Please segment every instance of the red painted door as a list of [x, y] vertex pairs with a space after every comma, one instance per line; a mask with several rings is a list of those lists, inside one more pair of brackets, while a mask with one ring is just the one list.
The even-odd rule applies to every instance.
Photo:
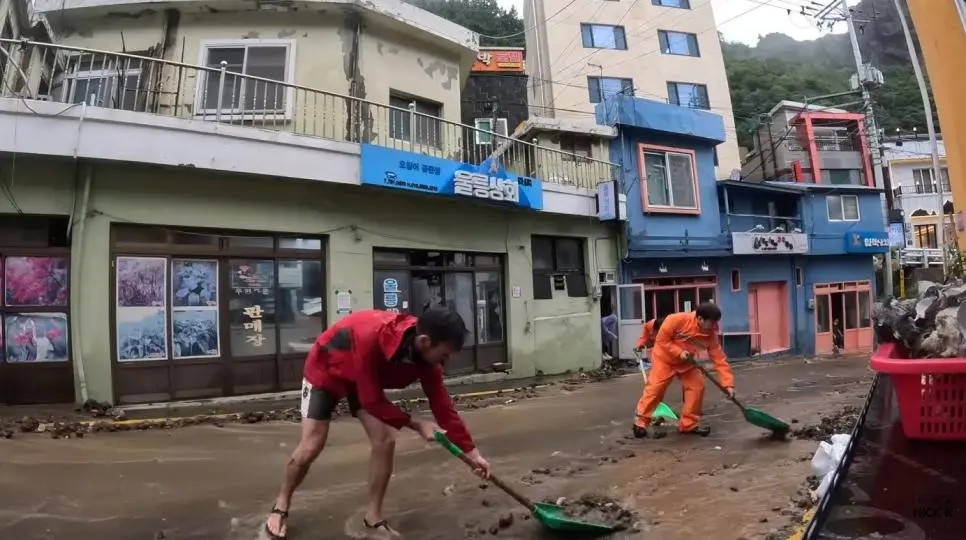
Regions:
[[752, 334], [752, 345], [758, 344], [759, 353], [763, 354], [772, 353], [789, 349], [789, 338], [788, 323], [789, 319], [787, 287], [786, 282], [760, 282], [749, 284], [749, 310], [750, 330]]

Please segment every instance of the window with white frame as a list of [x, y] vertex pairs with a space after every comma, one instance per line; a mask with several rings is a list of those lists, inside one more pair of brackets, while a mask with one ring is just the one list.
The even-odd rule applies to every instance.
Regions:
[[[912, 170], [916, 194], [931, 193], [936, 192], [939, 187], [935, 181], [932, 168], [918, 168]], [[948, 173], [948, 168], [943, 167], [940, 171], [942, 182], [941, 187], [945, 193], [951, 190]]]
[[84, 55], [72, 57], [68, 62], [69, 67], [66, 83], [67, 101], [71, 103], [86, 103], [91, 106], [134, 111], [144, 111], [146, 106], [149, 86], [146, 77], [147, 70], [142, 68], [142, 61], [125, 57], [106, 55]]
[[[294, 76], [294, 42], [286, 40], [247, 40], [238, 42], [206, 42], [202, 44], [202, 65], [212, 69], [199, 76], [199, 114], [211, 113], [219, 110], [223, 113], [244, 115], [249, 114], [283, 114], [288, 111], [290, 87], [272, 82], [291, 83]], [[221, 70], [224, 62], [226, 74], [222, 77]]]
[[826, 197], [827, 207], [827, 213], [829, 221], [859, 221], [860, 217], [858, 198], [856, 195], [831, 195]]
[[624, 26], [618, 26], [599, 24], [582, 23], [581, 27], [582, 43], [584, 48], [608, 49], [619, 50], [627, 50], [625, 31]]
[[441, 148], [442, 128], [441, 119], [443, 105], [414, 97], [399, 95], [390, 93], [390, 108], [389, 127], [390, 137], [397, 140], [411, 142], [415, 144], [437, 148]]
[[475, 130], [475, 140], [476, 144], [483, 144], [487, 145], [492, 144], [493, 135], [488, 132], [495, 132], [497, 135], [508, 136], [508, 127], [506, 118], [497, 118], [495, 126], [492, 118], [477, 118], [475, 121], [476, 132]]
[[641, 145], [641, 153], [645, 198], [645, 210], [658, 210], [663, 209], [693, 211], [698, 210], [698, 201], [693, 152], [667, 150]]
[[683, 32], [659, 30], [658, 33], [660, 46], [662, 54], [699, 57], [700, 53], [696, 34]]

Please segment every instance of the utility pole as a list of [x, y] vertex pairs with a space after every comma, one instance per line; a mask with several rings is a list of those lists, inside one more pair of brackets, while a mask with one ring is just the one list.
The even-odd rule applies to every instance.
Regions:
[[[884, 185], [882, 171], [880, 166], [882, 158], [879, 134], [875, 119], [871, 96], [868, 89], [867, 82], [872, 76], [872, 70], [867, 68], [863, 61], [855, 27], [852, 13], [846, 0], [834, 0], [819, 12], [819, 16], [832, 22], [846, 21], [856, 68], [857, 82], [861, 90], [865, 113], [865, 131], [869, 146], [870, 159], [873, 163], [873, 174], [876, 187], [891, 189], [891, 187]], [[893, 284], [892, 251], [891, 247], [884, 258], [883, 265], [885, 295], [893, 295]], [[889, 228], [889, 212], [892, 208], [888, 207], [883, 217], [883, 227], [887, 232]], [[831, 15], [838, 3], [842, 12], [841, 18], [832, 18]], [[878, 159], [879, 163], [874, 163]]]
[[933, 176], [937, 189], [938, 214], [940, 218], [940, 222], [937, 228], [937, 238], [942, 257], [942, 266], [944, 279], [947, 273], [947, 263], [945, 239], [945, 233], [946, 219], [944, 209], [945, 204], [941, 173], [938, 143], [933, 117], [933, 112], [919, 58], [903, 9], [904, 2], [894, 0], [904, 35], [918, 85], [920, 90], [931, 149]]

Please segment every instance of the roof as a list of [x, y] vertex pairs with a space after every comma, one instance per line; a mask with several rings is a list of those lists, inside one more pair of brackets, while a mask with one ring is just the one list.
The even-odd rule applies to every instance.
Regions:
[[787, 100], [782, 100], [771, 109], [768, 114], [773, 116], [783, 109], [790, 109], [796, 111], [801, 111], [805, 110], [814, 111], [818, 111], [830, 113], [849, 113], [846, 110], [828, 107], [825, 106]]
[[513, 138], [521, 139], [530, 133], [545, 132], [568, 132], [610, 139], [617, 137], [617, 129], [611, 126], [598, 124], [590, 119], [576, 119], [541, 117], [535, 116], [521, 122], [515, 129], [512, 135]]
[[843, 185], [821, 184], [798, 182], [765, 181], [760, 184], [775, 187], [779, 187], [801, 192], [822, 192], [826, 193], [847, 192], [854, 192], [881, 193], [884, 189], [861, 185]]
[[790, 183], [784, 182], [772, 182], [768, 183], [728, 180], [722, 180], [717, 183], [718, 186], [772, 192], [776, 192], [794, 194], [801, 194], [801, 190], [791, 188], [785, 185]]

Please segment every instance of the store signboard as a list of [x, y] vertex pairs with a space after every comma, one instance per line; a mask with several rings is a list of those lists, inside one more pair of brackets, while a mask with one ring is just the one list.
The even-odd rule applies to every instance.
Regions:
[[374, 145], [363, 144], [361, 151], [361, 184], [394, 189], [481, 200], [533, 210], [543, 210], [542, 180], [520, 176], [509, 172], [489, 159], [478, 166]]
[[471, 68], [472, 73], [473, 72], [525, 73], [524, 54], [524, 49], [489, 49], [483, 48], [478, 51], [477, 57]]
[[900, 222], [898, 223], [890, 223], [888, 232], [890, 245], [894, 248], [903, 248], [906, 244], [904, 224]]
[[851, 232], [845, 235], [845, 249], [846, 253], [868, 254], [877, 253], [882, 253], [890, 251], [890, 241], [889, 234], [884, 231], [860, 231], [856, 232]]
[[733, 253], [737, 255], [760, 254], [808, 254], [808, 236], [804, 233], [772, 233], [741, 232], [732, 234]]

